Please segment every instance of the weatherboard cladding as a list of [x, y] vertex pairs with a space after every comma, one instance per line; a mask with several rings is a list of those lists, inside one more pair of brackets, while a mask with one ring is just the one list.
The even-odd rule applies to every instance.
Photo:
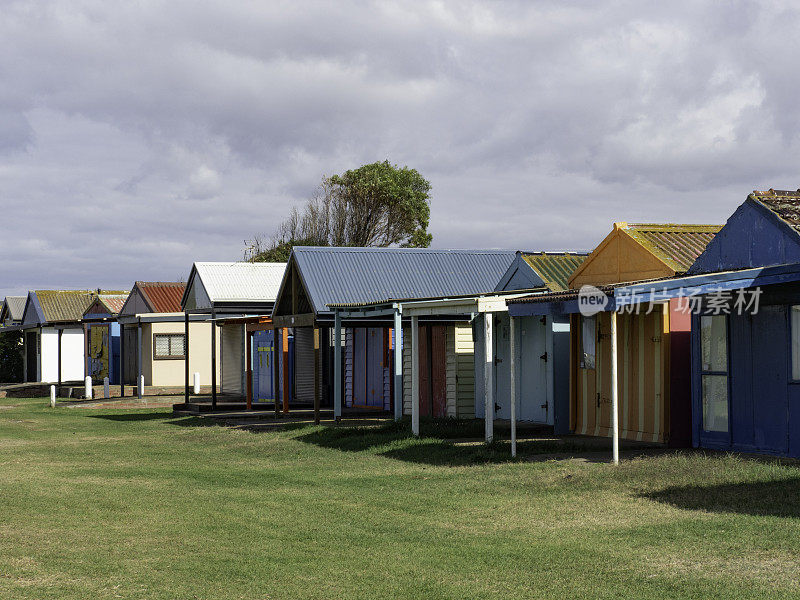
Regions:
[[568, 288], [568, 281], [573, 272], [586, 260], [588, 253], [578, 253], [564, 252], [560, 253], [548, 252], [539, 252], [537, 253], [522, 253], [522, 259], [536, 271], [550, 291], [560, 291]]
[[316, 314], [328, 311], [328, 304], [352, 304], [397, 299], [412, 299], [473, 294], [492, 291], [517, 255], [513, 251], [448, 250], [385, 248], [344, 248], [294, 247], [293, 255]]
[[677, 272], [686, 272], [722, 227], [721, 225], [663, 224], [628, 224], [624, 229], [629, 235]]

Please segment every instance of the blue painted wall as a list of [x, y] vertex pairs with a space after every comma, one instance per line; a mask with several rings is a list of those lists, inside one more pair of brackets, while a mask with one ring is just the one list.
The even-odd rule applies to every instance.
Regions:
[[708, 245], [688, 271], [690, 275], [747, 268], [752, 268], [800, 262], [800, 235], [773, 213], [755, 200], [748, 198], [733, 214], [722, 229]]

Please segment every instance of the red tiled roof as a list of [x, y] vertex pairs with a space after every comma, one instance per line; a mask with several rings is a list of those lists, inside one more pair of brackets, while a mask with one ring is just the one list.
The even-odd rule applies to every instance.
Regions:
[[174, 313], [181, 312], [181, 299], [185, 289], [186, 284], [183, 282], [136, 282], [136, 285], [151, 308], [156, 313]]

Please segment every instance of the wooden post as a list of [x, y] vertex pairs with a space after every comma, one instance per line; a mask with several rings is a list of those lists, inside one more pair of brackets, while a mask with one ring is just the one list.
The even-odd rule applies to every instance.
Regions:
[[341, 421], [342, 413], [342, 364], [341, 331], [342, 327], [341, 318], [341, 314], [339, 310], [335, 310], [334, 339], [334, 417], [337, 422]]
[[211, 318], [211, 375], [212, 397], [212, 410], [216, 409], [217, 402], [216, 379], [216, 368], [217, 364], [216, 355], [216, 334], [215, 313], [212, 309]]
[[493, 345], [493, 326], [494, 314], [488, 312], [484, 314], [484, 389], [485, 421], [485, 442], [490, 444], [493, 440], [494, 410], [494, 368]]
[[190, 358], [190, 342], [189, 344], [190, 324], [189, 313], [184, 313], [184, 333], [185, 337], [184, 342], [185, 346], [184, 351], [184, 360], [185, 390], [185, 403], [188, 404], [189, 400]]
[[246, 405], [248, 410], [252, 410], [253, 390], [252, 379], [253, 375], [252, 366], [252, 332], [248, 331], [245, 325], [245, 359], [246, 395]]
[[142, 326], [140, 321], [137, 327], [137, 396], [140, 400], [143, 396], [142, 373], [143, 368], [142, 363]]
[[395, 308], [394, 321], [394, 418], [396, 422], [402, 419], [403, 409], [403, 376], [402, 372], [403, 356], [402, 325], [402, 316], [401, 307], [398, 303]]
[[509, 330], [510, 352], [510, 414], [511, 420], [510, 424], [511, 430], [511, 453], [512, 457], [516, 457], [516, 422], [517, 394], [515, 374], [516, 372], [516, 359], [515, 352], [516, 348], [515, 339], [515, 318], [509, 315]]
[[412, 372], [412, 412], [411, 416], [412, 422], [412, 432], [415, 437], [420, 435], [419, 423], [420, 409], [420, 391], [419, 354], [419, 318], [415, 314], [411, 319], [411, 324]]
[[58, 363], [57, 367], [58, 389], [58, 393], [61, 394], [62, 376], [62, 339], [63, 329], [59, 328], [57, 331], [57, 359]]
[[320, 371], [320, 331], [318, 327], [314, 327], [313, 330], [314, 352], [314, 420], [315, 424], [320, 424], [320, 394], [321, 390]]
[[288, 328], [282, 328], [281, 333], [282, 350], [283, 360], [282, 362], [283, 366], [283, 410], [284, 414], [288, 414], [290, 411], [290, 400], [289, 396], [290, 392], [290, 376], [289, 363], [290, 359], [289, 354]]
[[125, 363], [125, 347], [124, 343], [125, 335], [125, 328], [124, 324], [120, 323], [120, 361], [119, 370], [120, 392], [120, 397], [124, 397], [125, 393], [124, 375], [125, 375], [124, 367]]
[[611, 329], [610, 333], [611, 339], [611, 399], [612, 421], [612, 446], [613, 464], [619, 464], [619, 436], [618, 413], [618, 382], [617, 377], [618, 363], [617, 320], [617, 314], [616, 310], [611, 310]]
[[272, 387], [274, 399], [275, 415], [278, 416], [279, 410], [279, 391], [281, 391], [281, 395], [283, 395], [282, 390], [280, 387], [280, 366], [279, 355], [283, 360], [283, 353], [279, 349], [278, 344], [282, 336], [280, 329], [275, 328], [273, 330], [273, 338], [272, 342], [273, 352], [273, 383]]

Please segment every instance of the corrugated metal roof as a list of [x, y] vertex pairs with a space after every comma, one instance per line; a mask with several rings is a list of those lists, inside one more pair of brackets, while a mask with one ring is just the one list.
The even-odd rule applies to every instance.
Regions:
[[550, 290], [556, 291], [568, 289], [568, 281], [573, 272], [587, 259], [589, 253], [561, 252], [524, 252], [520, 255], [527, 264], [536, 271]]
[[671, 224], [623, 224], [622, 229], [643, 246], [676, 271], [681, 272], [686, 272], [722, 227], [722, 225]]
[[328, 305], [366, 303], [404, 299], [432, 298], [447, 296], [462, 296], [492, 292], [515, 258], [516, 251], [448, 250], [395, 248], [363, 248], [295, 247], [292, 254], [314, 307], [315, 313], [328, 312]]
[[206, 292], [211, 302], [230, 301], [274, 301], [277, 297], [285, 269], [286, 263], [213, 262], [197, 262], [194, 266]]
[[113, 316], [119, 314], [129, 294], [100, 294], [100, 295], [95, 296], [109, 311]]
[[800, 190], [792, 191], [777, 190], [771, 189], [767, 191], [753, 191], [750, 197], [764, 206], [776, 215], [798, 233], [800, 233]]
[[26, 296], [7, 296], [5, 299], [5, 305], [11, 319], [14, 320], [21, 320], [23, 316], [24, 311], [27, 298]]
[[154, 313], [174, 313], [181, 312], [181, 299], [187, 285], [183, 282], [148, 282], [136, 281], [136, 285], [147, 303]]

